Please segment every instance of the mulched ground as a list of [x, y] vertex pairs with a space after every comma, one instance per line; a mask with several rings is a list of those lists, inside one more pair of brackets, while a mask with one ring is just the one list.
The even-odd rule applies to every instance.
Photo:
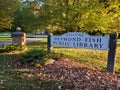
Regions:
[[35, 73], [36, 77], [40, 79], [45, 82], [48, 81], [54, 80], [58, 82], [55, 84], [59, 86], [57, 87], [61, 90], [70, 90], [67, 88], [71, 87], [72, 89], [73, 90], [120, 90], [120, 79], [119, 81], [116, 75], [105, 72], [101, 72], [95, 69], [89, 69], [89, 68], [84, 66], [84, 65], [79, 64], [79, 63], [68, 60], [59, 60], [57, 61], [56, 61], [52, 64], [47, 65], [37, 68], [32, 68], [30, 71], [33, 73]]

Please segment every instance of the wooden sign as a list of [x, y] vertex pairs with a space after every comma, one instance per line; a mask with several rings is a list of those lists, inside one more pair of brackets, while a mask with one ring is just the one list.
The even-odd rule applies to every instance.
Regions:
[[51, 36], [51, 45], [54, 46], [70, 47], [77, 48], [85, 48], [92, 49], [103, 50], [107, 50], [109, 47], [109, 35], [107, 36], [92, 36], [84, 33], [78, 32], [71, 32], [64, 34], [61, 36]]

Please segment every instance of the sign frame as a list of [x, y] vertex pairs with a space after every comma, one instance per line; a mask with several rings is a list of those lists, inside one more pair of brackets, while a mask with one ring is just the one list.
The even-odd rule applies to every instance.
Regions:
[[[107, 42], [108, 46], [107, 44], [106, 48], [103, 49], [102, 47], [102, 49], [98, 48], [99, 49], [95, 48], [89, 48], [89, 49], [104, 50], [108, 50], [108, 54], [107, 67], [107, 72], [112, 73], [114, 73], [114, 69], [115, 59], [116, 50], [117, 44], [117, 34], [115, 33], [109, 34], [111, 35], [103, 36], [92, 36], [85, 33], [79, 32], [69, 32], [64, 34], [60, 36], [53, 36], [53, 34], [52, 33], [48, 33], [47, 36], [48, 36], [47, 39], [47, 50], [50, 52], [52, 49], [54, 45], [53, 43], [52, 39], [53, 41], [53, 37], [61, 37], [62, 36], [62, 37], [66, 36], [71, 37], [71, 33], [74, 33], [74, 36], [78, 36], [83, 37], [81, 36], [89, 37], [94, 38], [92, 37], [97, 38], [101, 38], [103, 39], [98, 39], [98, 41], [101, 41], [100, 44], [102, 42], [104, 44], [102, 41], [103, 40], [104, 41], [103, 37], [108, 39]], [[97, 39], [86, 39], [90, 41], [90, 40], [93, 41], [97, 41]], [[55, 45], [56, 46], [63, 46], [61, 45]], [[82, 47], [76, 47], [79, 48], [84, 48]], [[67, 46], [66, 45], [68, 44], [65, 44], [66, 48]], [[67, 40], [69, 39], [64, 39]], [[78, 39], [73, 39], [76, 40]]]

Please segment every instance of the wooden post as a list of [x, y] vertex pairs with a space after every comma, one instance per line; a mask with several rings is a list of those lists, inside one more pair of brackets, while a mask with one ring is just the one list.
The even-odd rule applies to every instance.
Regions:
[[109, 47], [108, 56], [107, 67], [107, 71], [111, 73], [114, 73], [114, 68], [115, 58], [116, 48], [117, 38], [117, 34], [115, 33], [111, 34], [110, 34]]
[[52, 50], [51, 41], [51, 39], [52, 33], [48, 33], [47, 36], [47, 50], [50, 51]]

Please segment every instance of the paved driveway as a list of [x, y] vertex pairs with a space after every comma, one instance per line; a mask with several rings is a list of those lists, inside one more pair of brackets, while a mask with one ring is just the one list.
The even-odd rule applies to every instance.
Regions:
[[[27, 38], [26, 41], [26, 43], [34, 42], [35, 41], [43, 39], [41, 38]], [[2, 40], [4, 41], [0, 41], [0, 47], [2, 44], [6, 44], [7, 45], [12, 44], [12, 40]]]

